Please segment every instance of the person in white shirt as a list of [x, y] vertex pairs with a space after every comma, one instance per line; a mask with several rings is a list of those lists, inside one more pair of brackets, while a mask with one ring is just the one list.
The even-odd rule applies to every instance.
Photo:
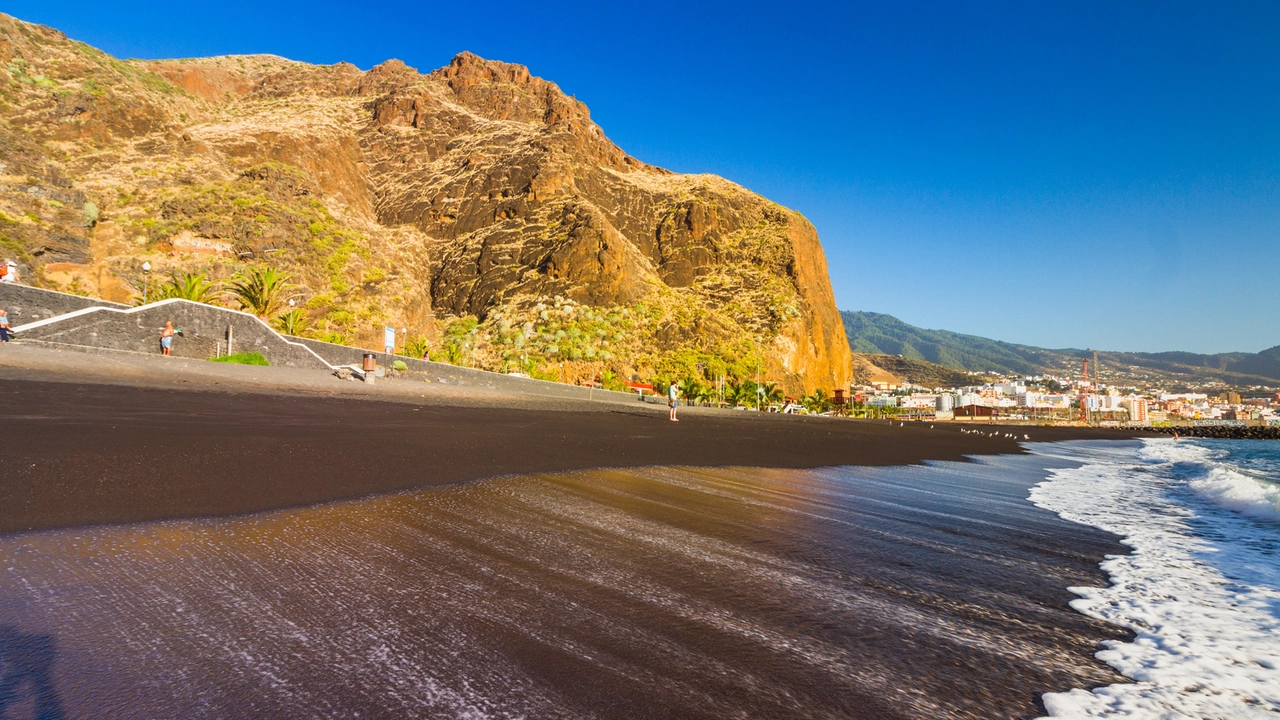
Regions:
[[6, 262], [4, 270], [7, 271], [0, 278], [0, 282], [13, 283], [17, 283], [17, 267], [15, 262], [11, 260]]

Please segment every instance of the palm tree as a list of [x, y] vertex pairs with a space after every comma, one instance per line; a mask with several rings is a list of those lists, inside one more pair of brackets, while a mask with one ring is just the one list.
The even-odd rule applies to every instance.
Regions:
[[700, 403], [705, 401], [708, 393], [707, 388], [695, 378], [692, 376], [688, 376], [680, 383], [681, 392], [687, 403], [692, 404]]
[[816, 388], [812, 394], [803, 398], [802, 403], [810, 412], [821, 413], [830, 409], [830, 401], [825, 391], [821, 388]]
[[288, 284], [289, 274], [270, 267], [256, 266], [236, 273], [229, 287], [242, 309], [264, 318], [275, 314], [285, 302], [284, 294], [295, 286]]
[[446, 342], [440, 348], [430, 359], [436, 362], [442, 362], [454, 365], [461, 365], [463, 357], [463, 345], [458, 342]]
[[302, 309], [295, 308], [277, 317], [272, 323], [276, 329], [285, 334], [293, 336], [300, 336], [308, 330], [311, 324], [310, 319]]
[[163, 283], [156, 293], [160, 299], [177, 298], [199, 303], [210, 304], [221, 297], [223, 291], [214, 283], [207, 280], [205, 273], [179, 273], [175, 270], [168, 280]]
[[429, 342], [427, 336], [419, 336], [407, 339], [405, 343], [403, 353], [407, 356], [417, 358], [425, 358], [429, 348]]
[[614, 371], [608, 370], [603, 370], [600, 375], [602, 385], [604, 389], [608, 390], [624, 392], [629, 391], [627, 384], [620, 379]]
[[716, 393], [714, 387], [707, 385], [700, 385], [698, 389], [697, 401], [704, 406], [709, 405], [716, 400]]
[[765, 402], [770, 404], [781, 403], [784, 398], [784, 394], [781, 388], [776, 383], [766, 382], [761, 385], [762, 392], [762, 396]]
[[726, 399], [732, 406], [753, 406], [756, 402], [756, 391], [755, 382], [748, 380], [743, 381], [729, 380], [726, 393]]

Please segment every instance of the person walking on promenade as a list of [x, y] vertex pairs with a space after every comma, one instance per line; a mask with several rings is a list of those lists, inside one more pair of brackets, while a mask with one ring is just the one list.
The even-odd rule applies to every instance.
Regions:
[[671, 421], [678, 421], [677, 414], [679, 391], [679, 387], [678, 382], [672, 382], [669, 386], [668, 391], [668, 395]]
[[170, 356], [173, 339], [175, 332], [172, 321], [167, 321], [165, 326], [161, 331], [160, 339], [163, 356]]
[[4, 309], [0, 308], [0, 342], [9, 342], [11, 338], [10, 335], [11, 331], [7, 314]]

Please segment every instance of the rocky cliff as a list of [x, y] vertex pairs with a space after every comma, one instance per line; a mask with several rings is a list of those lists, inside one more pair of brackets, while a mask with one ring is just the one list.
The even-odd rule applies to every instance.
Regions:
[[792, 392], [847, 384], [851, 358], [816, 231], [803, 217], [717, 176], [676, 174], [635, 160], [609, 141], [583, 104], [521, 67], [460, 53], [448, 66], [425, 75], [392, 59], [364, 73], [352, 65], [316, 66], [263, 55], [169, 61], [121, 61], [51, 30], [0, 15], [0, 250], [18, 260], [27, 282], [126, 301], [142, 287], [141, 262], [151, 260], [156, 278], [178, 269], [224, 279], [246, 264], [271, 264], [290, 271], [315, 335], [357, 343], [373, 343], [383, 323], [404, 328], [459, 362], [573, 380], [605, 371], [624, 377], [753, 376], [757, 363]]

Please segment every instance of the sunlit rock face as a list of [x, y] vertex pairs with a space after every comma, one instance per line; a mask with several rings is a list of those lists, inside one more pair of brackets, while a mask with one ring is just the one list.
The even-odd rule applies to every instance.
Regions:
[[120, 61], [51, 30], [0, 16], [0, 143], [3, 147], [0, 233], [29, 276], [48, 286], [124, 300], [138, 291], [142, 255], [161, 270], [199, 271], [223, 279], [247, 261], [284, 266], [300, 285], [316, 332], [338, 333], [351, 342], [372, 342], [383, 323], [430, 335], [447, 315], [478, 317], [473, 362], [500, 369], [514, 346], [496, 327], [544, 323], [546, 308], [571, 303], [619, 320], [598, 342], [557, 347], [526, 331], [519, 352], [540, 362], [585, 363], [622, 374], [677, 374], [712, 365], [740, 369], [762, 357], [765, 372], [793, 392], [847, 384], [851, 360], [816, 231], [802, 216], [714, 175], [679, 175], [635, 160], [609, 140], [583, 104], [521, 66], [459, 54], [447, 67], [425, 74], [392, 59], [364, 73], [353, 65], [316, 66], [265, 55], [162, 61]]

